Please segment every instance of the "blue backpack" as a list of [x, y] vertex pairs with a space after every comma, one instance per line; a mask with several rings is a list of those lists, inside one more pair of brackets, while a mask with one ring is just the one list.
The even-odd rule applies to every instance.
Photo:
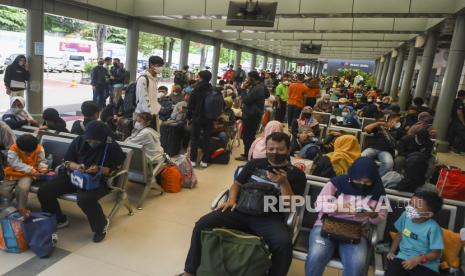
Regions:
[[213, 90], [209, 92], [205, 98], [204, 103], [204, 109], [206, 116], [207, 119], [215, 120], [216, 119], [222, 114], [224, 107], [224, 99], [221, 93], [217, 91]]

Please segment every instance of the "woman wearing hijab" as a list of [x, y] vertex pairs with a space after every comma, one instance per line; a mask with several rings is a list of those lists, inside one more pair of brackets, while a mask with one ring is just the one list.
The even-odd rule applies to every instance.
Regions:
[[410, 127], [407, 133], [409, 135], [413, 135], [417, 134], [420, 130], [425, 129], [429, 131], [431, 131], [434, 118], [430, 113], [426, 112], [421, 112], [418, 116], [418, 122], [414, 124], [414, 125]]
[[304, 146], [312, 142], [317, 142], [320, 134], [319, 122], [314, 118], [313, 114], [313, 110], [311, 106], [307, 106], [303, 108], [303, 109], [299, 117], [292, 122], [291, 129], [292, 138], [291, 145], [292, 151], [300, 150]]
[[[383, 205], [384, 201], [385, 191], [380, 177], [375, 162], [368, 158], [360, 158], [354, 162], [346, 174], [332, 178], [324, 187], [320, 193], [316, 201], [316, 210], [320, 210], [318, 218], [310, 234], [309, 241], [309, 249], [306, 264], [306, 276], [321, 276], [333, 255], [335, 250], [338, 250], [344, 269], [343, 275], [361, 276], [365, 274], [369, 242], [364, 234], [362, 234], [360, 243], [356, 244], [337, 242], [333, 240], [322, 236], [321, 231], [323, 223], [323, 215], [336, 218], [357, 222], [362, 225], [363, 233], [367, 232], [371, 224], [378, 224], [384, 221], [387, 213], [386, 206]], [[360, 213], [361, 209], [365, 210]]]
[[24, 92], [26, 88], [26, 82], [28, 82], [30, 78], [30, 75], [25, 56], [23, 55], [18, 55], [12, 63], [6, 68], [4, 78], [4, 82], [6, 90], [6, 93], [12, 97], [17, 96], [24, 97]]
[[278, 121], [270, 121], [266, 126], [264, 132], [264, 136], [256, 139], [251, 146], [248, 156], [248, 160], [256, 159], [261, 158], [266, 158], [266, 139], [271, 133], [278, 132], [284, 132], [283, 125]]
[[346, 174], [348, 169], [353, 163], [357, 159], [361, 156], [361, 149], [358, 141], [356, 137], [352, 135], [342, 135], [335, 140], [334, 147], [334, 151], [322, 156], [316, 160], [316, 165], [312, 175], [330, 178], [331, 177], [342, 175]]
[[342, 122], [342, 126], [344, 127], [353, 128], [357, 128], [357, 129], [361, 128], [361, 124], [359, 119], [354, 110], [352, 106], [345, 106], [343, 109], [341, 114], [343, 119]]
[[[113, 139], [113, 134], [107, 125], [100, 121], [92, 121], [86, 125], [86, 130], [84, 134], [74, 139], [70, 145], [64, 157], [64, 163], [68, 173], [56, 176], [53, 180], [46, 182], [41, 185], [38, 193], [38, 197], [43, 211], [48, 213], [55, 214], [57, 219], [58, 228], [64, 228], [69, 224], [66, 216], [63, 214], [57, 199], [64, 194], [73, 193], [77, 193], [77, 201], [78, 205], [87, 216], [92, 232], [94, 232], [93, 241], [100, 242], [105, 238], [109, 224], [107, 219], [98, 200], [110, 192], [106, 184], [106, 178], [123, 165], [125, 159], [125, 155], [118, 143]], [[92, 175], [102, 172], [102, 177], [98, 188], [91, 190], [84, 190], [74, 186], [71, 180], [70, 173], [77, 170]]]
[[69, 132], [67, 128], [66, 127], [66, 123], [60, 116], [57, 110], [53, 108], [48, 108], [43, 111], [43, 118], [44, 122], [42, 126], [41, 125], [41, 129], [45, 129], [52, 130], [60, 132]]
[[317, 102], [315, 106], [314, 105], [314, 110], [318, 112], [331, 113], [333, 108], [330, 99], [331, 96], [329, 94], [325, 94], [321, 100]]
[[38, 122], [32, 118], [32, 117], [25, 109], [25, 102], [24, 97], [16, 96], [11, 98], [10, 103], [10, 109], [7, 110], [1, 119], [12, 129], [20, 129], [22, 126], [27, 125], [34, 126], [38, 126]]

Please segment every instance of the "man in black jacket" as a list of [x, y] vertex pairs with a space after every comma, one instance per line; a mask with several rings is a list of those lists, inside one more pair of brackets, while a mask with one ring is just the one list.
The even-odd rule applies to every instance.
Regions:
[[244, 150], [244, 154], [236, 158], [236, 160], [241, 161], [246, 161], [248, 154], [250, 148], [255, 138], [256, 133], [259, 127], [264, 111], [264, 104], [266, 96], [266, 89], [262, 82], [261, 84], [259, 73], [255, 71], [248, 72], [248, 81], [244, 84], [244, 88], [249, 90], [242, 95], [243, 109], [243, 134]]
[[[187, 118], [191, 125], [190, 159], [193, 167], [196, 166], [198, 147], [202, 148], [203, 156], [200, 165], [203, 168], [207, 168], [210, 154], [210, 138], [213, 127], [213, 120], [207, 118], [206, 116], [204, 104], [207, 94], [212, 92], [213, 88], [210, 82], [212, 76], [211, 72], [206, 70], [198, 73], [199, 79], [198, 83], [195, 86], [191, 96], [190, 96], [188, 105]], [[200, 142], [201, 133], [203, 138]]]
[[91, 74], [91, 83], [93, 90], [93, 101], [98, 104], [99, 110], [102, 110], [105, 104], [105, 97], [106, 81], [106, 77], [107, 71], [104, 67], [104, 63], [103, 59], [98, 60], [98, 65], [93, 68]]
[[23, 55], [18, 55], [12, 63], [6, 68], [4, 78], [4, 82], [6, 90], [6, 93], [12, 97], [17, 96], [24, 97], [24, 92], [26, 88], [26, 82], [29, 81], [30, 77], [29, 69], [27, 63], [26, 57]]
[[119, 58], [114, 58], [113, 61], [113, 66], [110, 71], [110, 79], [112, 86], [112, 92], [110, 95], [110, 102], [116, 105], [121, 96], [123, 87], [124, 86], [125, 76], [125, 70], [122, 66]]

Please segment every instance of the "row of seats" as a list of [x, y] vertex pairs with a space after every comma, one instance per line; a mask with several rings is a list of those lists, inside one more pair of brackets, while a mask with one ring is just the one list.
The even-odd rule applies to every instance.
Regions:
[[351, 128], [343, 127], [331, 124], [330, 120], [331, 116], [331, 113], [318, 112], [314, 111], [313, 113], [315, 117], [318, 117], [319, 124], [320, 130], [320, 140], [322, 140], [332, 131], [341, 131], [352, 134], [357, 137], [362, 142], [362, 137], [363, 129], [368, 125], [377, 121], [371, 118], [360, 118], [361, 122], [362, 120], [361, 128]]

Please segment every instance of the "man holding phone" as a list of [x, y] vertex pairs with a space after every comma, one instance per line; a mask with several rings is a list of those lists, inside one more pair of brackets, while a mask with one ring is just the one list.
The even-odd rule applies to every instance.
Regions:
[[183, 276], [195, 275], [201, 260], [201, 234], [202, 230], [222, 227], [241, 230], [261, 236], [269, 247], [272, 254], [272, 263], [268, 276], [286, 276], [292, 260], [292, 244], [290, 232], [286, 225], [283, 213], [275, 212], [264, 212], [264, 206], [260, 206], [263, 213], [259, 215], [254, 215], [245, 212], [241, 205], [241, 198], [245, 194], [247, 185], [254, 184], [261, 184], [273, 186], [275, 190], [274, 194], [284, 196], [303, 195], [306, 182], [305, 173], [290, 164], [290, 137], [284, 133], [273, 133], [267, 137], [266, 144], [267, 158], [255, 159], [248, 162], [237, 176], [230, 189], [228, 201], [220, 206], [214, 211], [202, 217], [195, 225], [192, 236], [190, 248], [186, 261]]

